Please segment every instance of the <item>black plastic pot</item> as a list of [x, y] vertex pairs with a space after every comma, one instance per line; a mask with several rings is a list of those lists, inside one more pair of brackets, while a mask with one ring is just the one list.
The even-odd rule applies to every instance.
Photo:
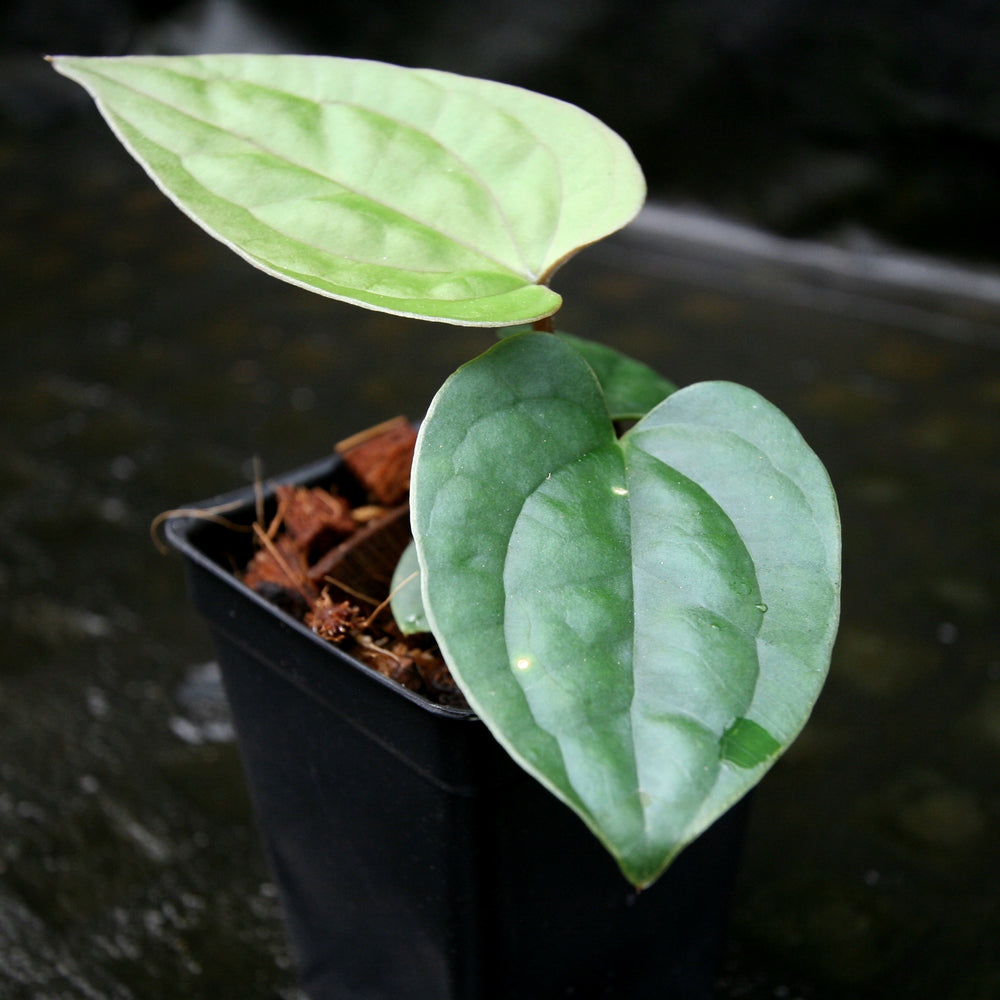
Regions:
[[[435, 705], [370, 671], [246, 588], [230, 569], [249, 551], [249, 537], [203, 519], [184, 517], [168, 521], [166, 539], [185, 556], [194, 604], [208, 620], [239, 738], [241, 752], [268, 861], [278, 886], [304, 989], [313, 1000], [553, 1000], [557, 998], [698, 998], [711, 994], [744, 825], [745, 807], [737, 807], [688, 848], [654, 887], [637, 895], [579, 819], [515, 765], [471, 712]], [[225, 517], [249, 525], [257, 514], [251, 489], [195, 505], [204, 508], [239, 502]], [[283, 481], [326, 485], [343, 472], [335, 458], [290, 473]]]

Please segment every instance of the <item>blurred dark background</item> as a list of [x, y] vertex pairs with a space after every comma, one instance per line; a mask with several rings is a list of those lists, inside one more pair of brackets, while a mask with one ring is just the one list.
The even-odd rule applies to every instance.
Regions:
[[459, 3], [209, 0], [0, 0], [0, 673], [0, 1000], [301, 1000], [240, 776], [237, 752], [205, 629], [188, 605], [180, 564], [155, 552], [148, 529], [156, 513], [313, 460], [350, 432], [401, 412], [417, 419], [445, 375], [489, 344], [489, 333], [421, 324], [332, 302], [262, 276], [178, 213], [120, 147], [82, 90], [47, 67], [43, 53], [297, 51], [366, 57], [495, 77], [566, 98], [605, 119], [635, 147], [659, 206], [559, 274], [565, 328], [627, 350], [680, 383], [727, 377], [759, 389], [795, 421], [831, 471], [844, 525], [844, 613], [830, 678], [807, 730], [758, 789], [717, 1000], [996, 1000], [1000, 995], [1000, 769], [1000, 579], [1000, 245], [999, 241], [1000, 3], [903, 0], [512, 0]]
[[817, 236], [844, 244], [864, 239], [973, 260], [997, 260], [1000, 198], [995, 180], [1000, 151], [1000, 6], [987, 0], [797, 0], [508, 0], [471, 4], [458, 0], [421, 4], [400, 0], [360, 3], [337, 0], [202, 0], [42, 0], [8, 4], [0, 18], [0, 42], [5, 56], [24, 60], [20, 86], [9, 82], [0, 101], [8, 125], [35, 126], [54, 110], [40, 106], [40, 86], [67, 102], [83, 99], [60, 80], [39, 81], [38, 53], [102, 54], [237, 50], [302, 51], [366, 57], [502, 79], [571, 100], [599, 116], [623, 134], [639, 155], [655, 198], [700, 206], [789, 236]]

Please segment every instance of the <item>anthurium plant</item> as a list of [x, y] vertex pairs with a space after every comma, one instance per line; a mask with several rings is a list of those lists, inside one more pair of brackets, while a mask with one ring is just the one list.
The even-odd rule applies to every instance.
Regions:
[[215, 55], [200, 57], [53, 58], [55, 68], [88, 89], [115, 134], [167, 195], [203, 228], [262, 270], [313, 292], [406, 317], [513, 330], [447, 379], [422, 420], [411, 479], [412, 545], [398, 576], [420, 580], [395, 596], [399, 621], [431, 630], [469, 704], [513, 758], [582, 818], [636, 887], [650, 886], [679, 851], [756, 784], [803, 727], [824, 681], [838, 620], [840, 543], [836, 499], [824, 467], [788, 419], [753, 390], [724, 381], [677, 388], [652, 370], [602, 345], [552, 331], [561, 300], [548, 283], [571, 255], [629, 223], [645, 200], [644, 176], [624, 141], [591, 115], [566, 103], [507, 85], [444, 73], [334, 57]]

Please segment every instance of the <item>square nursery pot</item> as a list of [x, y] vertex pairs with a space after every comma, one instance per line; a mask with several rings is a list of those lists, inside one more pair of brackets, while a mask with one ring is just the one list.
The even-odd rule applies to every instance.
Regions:
[[[209, 624], [239, 740], [241, 754], [267, 858], [280, 894], [301, 982], [311, 1000], [494, 1000], [574, 998], [643, 998], [691, 1000], [712, 995], [747, 808], [738, 805], [684, 851], [655, 886], [637, 895], [610, 857], [576, 816], [513, 762], [469, 710], [438, 705], [376, 674], [243, 585], [231, 569], [249, 556], [251, 537], [200, 517], [169, 519], [165, 537], [184, 556], [193, 602]], [[340, 458], [334, 457], [280, 477], [280, 482], [329, 486], [347, 475]], [[235, 503], [226, 518], [249, 525], [257, 518], [259, 496], [250, 488], [197, 504], [200, 509]], [[264, 491], [265, 510], [274, 511], [273, 492]]]

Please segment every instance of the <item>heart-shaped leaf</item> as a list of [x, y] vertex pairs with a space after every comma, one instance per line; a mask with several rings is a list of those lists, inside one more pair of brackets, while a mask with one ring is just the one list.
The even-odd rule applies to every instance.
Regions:
[[549, 334], [510, 337], [453, 375], [436, 397], [420, 431], [413, 475], [412, 511], [426, 613], [449, 664], [471, 705], [515, 759], [582, 817], [638, 887], [652, 883], [678, 852], [751, 787], [800, 730], [822, 685], [836, 628], [839, 596], [839, 524], [833, 490], [817, 458], [783, 415], [753, 391], [728, 383], [702, 383], [671, 394], [621, 440], [616, 439], [599, 381], [578, 352]]
[[626, 144], [601, 122], [574, 106], [511, 86], [445, 73], [342, 58], [262, 55], [216, 55], [192, 57], [54, 58], [55, 68], [88, 89], [117, 136], [160, 186], [195, 221], [258, 267], [280, 278], [330, 296], [388, 312], [465, 324], [500, 326], [533, 321], [557, 311], [561, 298], [544, 285], [554, 270], [574, 252], [625, 225], [638, 211], [646, 193], [641, 171]]
[[[676, 389], [675, 385], [649, 367], [608, 346], [559, 331], [556, 336], [573, 349], [588, 363], [598, 380], [612, 421], [638, 419]], [[405, 635], [431, 630], [423, 608], [419, 571], [419, 562], [415, 547], [411, 541], [397, 565], [391, 584], [391, 609], [396, 623]]]

